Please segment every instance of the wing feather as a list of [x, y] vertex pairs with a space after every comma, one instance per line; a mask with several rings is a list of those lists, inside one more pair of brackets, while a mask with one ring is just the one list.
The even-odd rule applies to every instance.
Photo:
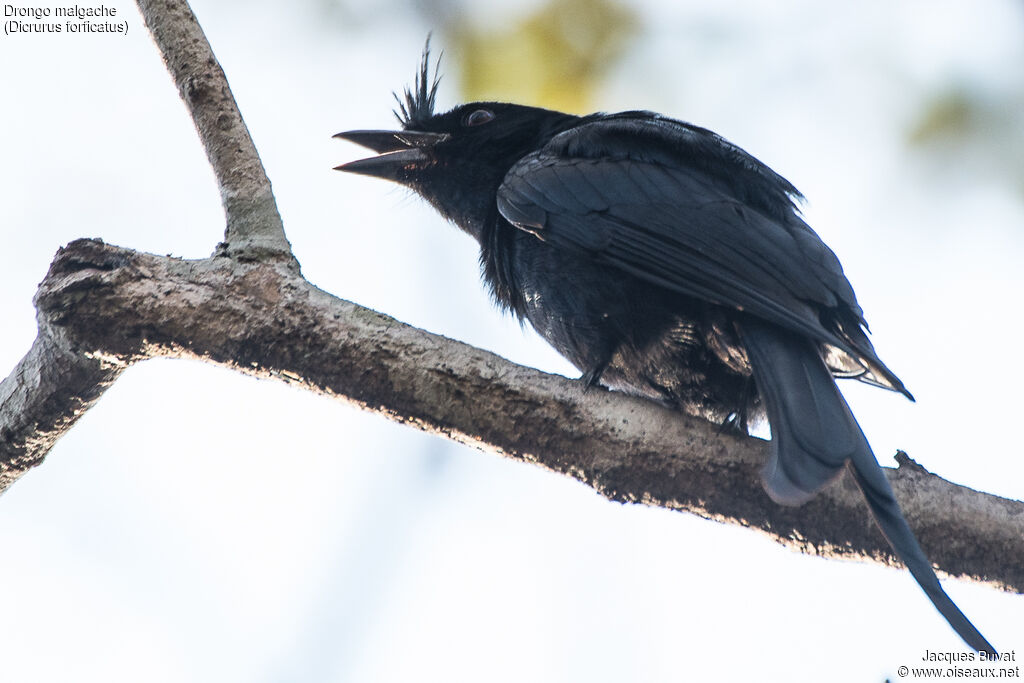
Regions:
[[[506, 220], [558, 248], [584, 252], [631, 275], [691, 297], [749, 313], [819, 342], [836, 372], [908, 394], [900, 381], [877, 357], [866, 335], [862, 311], [835, 255], [802, 220], [791, 202], [796, 190], [750, 156], [708, 132], [665, 119], [649, 122], [612, 119], [592, 122], [560, 134], [539, 151], [523, 158], [508, 172], [497, 194], [498, 210]], [[707, 162], [707, 149], [718, 149], [720, 157]], [[737, 184], [737, 176], [752, 176], [751, 182]], [[701, 154], [690, 148], [701, 144]]]

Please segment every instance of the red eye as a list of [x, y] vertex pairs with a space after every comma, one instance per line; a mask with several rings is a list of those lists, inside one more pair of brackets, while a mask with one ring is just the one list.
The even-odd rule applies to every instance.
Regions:
[[477, 109], [465, 116], [463, 124], [467, 127], [481, 125], [489, 122], [495, 118], [495, 113], [487, 109]]

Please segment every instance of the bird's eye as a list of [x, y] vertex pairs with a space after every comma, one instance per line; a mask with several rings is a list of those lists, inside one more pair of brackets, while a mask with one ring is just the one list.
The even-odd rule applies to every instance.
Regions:
[[477, 109], [466, 115], [462, 123], [467, 127], [481, 125], [489, 122], [495, 118], [495, 115], [493, 111], [486, 109]]

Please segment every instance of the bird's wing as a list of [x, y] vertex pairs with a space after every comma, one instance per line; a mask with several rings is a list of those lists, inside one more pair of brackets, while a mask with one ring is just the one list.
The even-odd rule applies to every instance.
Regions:
[[595, 259], [647, 281], [691, 297], [746, 312], [827, 345], [830, 365], [844, 374], [906, 393], [901, 382], [879, 361], [864, 332], [861, 309], [835, 255], [799, 217], [791, 201], [797, 190], [749, 155], [707, 131], [669, 120], [613, 117], [582, 125], [555, 137], [546, 147], [521, 159], [507, 174], [497, 194], [498, 210], [507, 221], [557, 248], [586, 252]]

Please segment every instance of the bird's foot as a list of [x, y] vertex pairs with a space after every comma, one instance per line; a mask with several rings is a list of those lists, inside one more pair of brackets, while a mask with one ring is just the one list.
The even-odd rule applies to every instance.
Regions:
[[602, 364], [594, 368], [583, 373], [583, 374], [578, 380], [584, 384], [584, 391], [588, 391], [596, 387], [601, 387], [600, 383], [600, 379], [607, 364]]
[[746, 411], [739, 411], [728, 414], [719, 427], [719, 433], [728, 433], [736, 435], [746, 435], [749, 433], [748, 428], [748, 423]]

